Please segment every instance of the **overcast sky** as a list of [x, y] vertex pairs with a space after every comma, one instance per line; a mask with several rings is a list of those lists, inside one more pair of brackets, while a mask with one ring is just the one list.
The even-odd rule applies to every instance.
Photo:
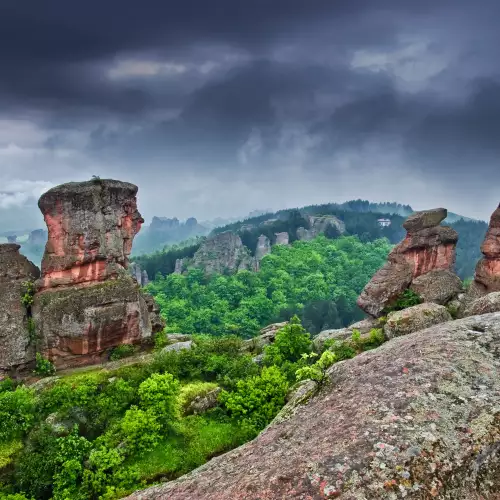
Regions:
[[444, 206], [455, 212], [487, 219], [500, 200], [500, 58], [499, 0], [246, 0], [121, 1], [7, 0], [0, 3], [0, 228], [39, 225], [35, 199], [50, 186], [67, 181], [88, 179], [94, 174], [138, 183], [140, 208], [147, 221], [154, 215], [199, 219], [242, 214], [257, 208], [280, 208], [356, 198], [407, 203], [418, 209]]

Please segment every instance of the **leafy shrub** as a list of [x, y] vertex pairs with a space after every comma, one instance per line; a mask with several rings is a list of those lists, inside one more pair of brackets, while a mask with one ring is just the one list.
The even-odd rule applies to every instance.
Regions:
[[237, 389], [233, 392], [223, 391], [220, 396], [220, 400], [232, 417], [238, 419], [244, 426], [245, 424], [255, 433], [262, 429], [271, 422], [278, 412], [284, 405], [288, 387], [288, 382], [277, 366], [272, 366], [263, 368], [261, 375], [242, 380], [237, 383]]
[[32, 280], [25, 280], [21, 286], [21, 302], [24, 307], [29, 310], [33, 304], [34, 300], [35, 290], [35, 282]]
[[136, 452], [140, 454], [153, 449], [160, 442], [160, 435], [161, 425], [158, 420], [158, 415], [151, 409], [143, 410], [133, 405], [126, 413], [120, 423], [120, 435], [126, 444], [128, 453], [132, 454]]
[[122, 344], [112, 349], [109, 359], [112, 361], [116, 361], [131, 356], [135, 353], [137, 349], [134, 345], [128, 344]]
[[0, 393], [0, 442], [7, 442], [14, 438], [18, 437], [30, 429], [34, 422], [36, 407], [35, 395], [33, 390], [20, 385], [15, 391], [7, 391]]
[[0, 381], [0, 393], [6, 391], [10, 391], [14, 390], [16, 386], [16, 382], [12, 379], [8, 377]]
[[41, 376], [49, 376], [55, 374], [56, 370], [53, 364], [48, 360], [44, 358], [41, 354], [37, 352], [36, 355], [36, 363], [34, 373]]
[[368, 336], [362, 337], [358, 330], [354, 329], [352, 335], [351, 339], [351, 343], [358, 353], [363, 352], [367, 350], [373, 349], [379, 346], [384, 343], [385, 339], [384, 333], [382, 329], [371, 329]]
[[295, 363], [301, 359], [303, 353], [309, 353], [312, 349], [312, 342], [309, 335], [302, 326], [298, 317], [294, 316], [291, 320], [290, 323], [277, 332], [274, 343], [266, 347], [264, 361], [265, 365], [275, 365], [279, 366], [287, 362]]
[[141, 407], [152, 412], [163, 425], [167, 425], [178, 418], [178, 397], [180, 389], [179, 381], [175, 379], [169, 372], [164, 374], [154, 374], [139, 385], [138, 393]]
[[386, 316], [389, 312], [398, 311], [417, 305], [423, 302], [423, 301], [419, 294], [410, 289], [407, 289], [392, 303], [384, 309], [384, 313]]
[[[296, 376], [298, 381], [310, 379], [315, 381], [319, 383], [324, 383], [326, 379], [326, 372], [328, 368], [334, 364], [337, 360], [336, 356], [333, 352], [326, 350], [328, 351], [324, 351], [318, 361], [311, 365], [300, 368], [296, 371]], [[308, 355], [306, 354], [303, 356], [307, 357], [312, 355], [316, 355], [314, 352]]]

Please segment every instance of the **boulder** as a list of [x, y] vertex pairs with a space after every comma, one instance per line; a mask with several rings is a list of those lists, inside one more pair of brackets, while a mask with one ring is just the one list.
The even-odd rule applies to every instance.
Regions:
[[500, 291], [500, 205], [492, 215], [487, 233], [481, 248], [484, 258], [479, 261], [477, 265], [474, 280], [484, 291], [484, 293], [488, 293]]
[[399, 256], [394, 256], [392, 260], [388, 262], [373, 276], [371, 280], [365, 287], [358, 298], [357, 303], [359, 307], [367, 313], [375, 317], [381, 316], [385, 308], [405, 291], [410, 285], [412, 278], [412, 269], [406, 260]]
[[359, 331], [362, 336], [368, 335], [372, 329], [381, 328], [379, 320], [373, 318], [369, 318], [353, 324], [346, 328], [338, 329], [324, 330], [314, 337], [313, 343], [317, 351], [321, 351], [326, 341], [331, 340], [343, 341], [351, 338], [354, 330]]
[[462, 290], [462, 283], [459, 277], [454, 273], [445, 269], [443, 270], [435, 270], [415, 278], [412, 282], [410, 288], [420, 296], [424, 302], [430, 302], [443, 305], [457, 297]]
[[129, 500], [200, 500], [313, 499], [330, 498], [372, 500], [398, 499], [419, 500], [430, 498], [475, 500], [496, 498], [500, 489], [500, 313], [450, 322], [390, 341], [378, 348], [332, 366], [328, 371], [329, 382], [315, 394], [305, 396], [305, 402], [272, 423], [254, 440], [230, 452], [212, 459], [207, 464], [176, 480], [133, 493]]
[[0, 244], [0, 371], [0, 375], [15, 368], [22, 367], [33, 361], [35, 355], [33, 339], [28, 328], [28, 317], [31, 313], [30, 308], [26, 308], [21, 301], [22, 296], [25, 291], [23, 283], [28, 280], [33, 281], [39, 277], [40, 273], [39, 269], [25, 257], [19, 253], [20, 246], [16, 244]]
[[288, 324], [288, 322], [282, 322], [269, 325], [260, 330], [259, 335], [243, 342], [243, 350], [252, 352], [261, 350], [267, 345], [269, 345], [274, 342], [277, 332]]
[[426, 228], [430, 228], [439, 225], [447, 216], [447, 209], [443, 208], [436, 208], [438, 209], [433, 209], [421, 211], [418, 211], [409, 216], [403, 224], [403, 227], [410, 233], [416, 232]]
[[496, 312], [500, 311], [500, 292], [493, 292], [488, 294], [483, 297], [479, 298], [474, 301], [465, 309], [464, 316], [472, 316], [479, 315]]
[[416, 332], [437, 324], [452, 320], [450, 313], [444, 306], [432, 303], [423, 303], [405, 309], [400, 311], [393, 312], [388, 315], [384, 330], [385, 336], [390, 339]]
[[219, 386], [203, 396], [198, 396], [191, 402], [187, 408], [185, 413], [186, 415], [195, 414], [195, 415], [204, 413], [209, 410], [219, 405], [218, 397], [222, 389]]
[[190, 350], [194, 345], [193, 341], [189, 340], [189, 341], [182, 342], [178, 342], [168, 345], [163, 348], [161, 352], [163, 353], [172, 352], [178, 352], [182, 350]]
[[167, 342], [168, 344], [172, 344], [180, 342], [187, 342], [191, 340], [193, 340], [192, 339], [191, 335], [185, 334], [175, 333], [173, 334], [167, 334], [166, 336]]

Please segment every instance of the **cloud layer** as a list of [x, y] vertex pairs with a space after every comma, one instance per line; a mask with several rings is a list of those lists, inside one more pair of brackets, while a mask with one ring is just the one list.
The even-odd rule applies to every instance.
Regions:
[[146, 218], [156, 215], [205, 218], [244, 213], [259, 207], [277, 208], [360, 197], [375, 200], [396, 200], [421, 208], [444, 205], [456, 212], [486, 218], [498, 203], [500, 133], [500, 67], [496, 53], [500, 38], [496, 23], [500, 10], [498, 1], [485, 0], [479, 8], [472, 0], [403, 2], [397, 0], [334, 2], [330, 0], [286, 0], [244, 2], [187, 0], [175, 6], [155, 0], [142, 7], [130, 0], [72, 4], [55, 0], [22, 10], [9, 1], [0, 6], [0, 56], [3, 66], [0, 90], [0, 209], [29, 205], [38, 192], [58, 182], [84, 179], [97, 175], [133, 181], [140, 185], [140, 204]]

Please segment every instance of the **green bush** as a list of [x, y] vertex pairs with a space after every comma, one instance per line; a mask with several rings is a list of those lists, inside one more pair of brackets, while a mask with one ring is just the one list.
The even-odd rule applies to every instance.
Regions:
[[394, 301], [388, 306], [384, 310], [384, 315], [394, 311], [399, 311], [419, 304], [423, 302], [422, 298], [417, 293], [410, 289], [407, 289]]
[[254, 433], [258, 432], [271, 422], [278, 412], [284, 405], [288, 387], [288, 382], [286, 378], [276, 366], [263, 368], [261, 375], [238, 381], [236, 390], [232, 392], [223, 391], [220, 396], [220, 400], [226, 409], [232, 417], [239, 420], [243, 425], [247, 425]]
[[137, 453], [141, 454], [154, 448], [159, 443], [160, 439], [161, 424], [159, 422], [159, 416], [151, 409], [143, 410], [133, 405], [126, 413], [120, 423], [120, 435], [126, 445], [128, 454], [132, 454]]
[[112, 349], [109, 359], [112, 361], [116, 361], [124, 358], [132, 356], [137, 351], [137, 347], [133, 345], [129, 344], [122, 344]]
[[170, 424], [178, 418], [179, 414], [178, 397], [180, 390], [180, 383], [169, 373], [163, 374], [154, 374], [139, 385], [138, 393], [141, 407], [155, 414], [159, 421], [165, 426]]
[[294, 316], [290, 321], [290, 323], [277, 332], [274, 343], [268, 346], [264, 350], [265, 353], [264, 360], [265, 365], [282, 365], [286, 362], [296, 363], [302, 358], [302, 354], [311, 352], [312, 348], [312, 342], [310, 338], [310, 334], [303, 328], [298, 317]]
[[22, 435], [31, 428], [35, 419], [36, 403], [35, 394], [33, 390], [20, 385], [15, 391], [6, 391], [0, 393], [0, 442], [7, 442]]
[[34, 373], [41, 376], [49, 376], [55, 374], [56, 370], [53, 364], [48, 360], [44, 358], [41, 354], [37, 352], [36, 355], [36, 363]]
[[198, 397], [204, 396], [210, 392], [218, 387], [217, 384], [209, 382], [194, 382], [188, 384], [181, 387], [179, 396], [178, 403], [183, 412], [184, 412], [192, 401]]
[[[334, 364], [337, 360], [336, 356], [333, 352], [326, 350], [328, 351], [324, 351], [318, 361], [311, 365], [300, 368], [296, 371], [296, 376], [298, 381], [310, 379], [322, 384], [326, 381], [326, 372], [328, 368]], [[315, 355], [315, 353], [308, 354], [310, 355], [304, 354], [305, 357], [311, 356], [311, 354]]]

